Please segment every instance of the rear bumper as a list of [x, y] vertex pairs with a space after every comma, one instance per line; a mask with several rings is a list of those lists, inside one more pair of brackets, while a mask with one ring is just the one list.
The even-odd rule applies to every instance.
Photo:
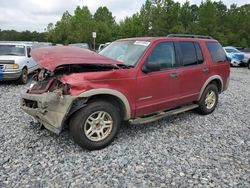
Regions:
[[32, 116], [46, 128], [51, 131], [57, 134], [61, 132], [64, 123], [71, 108], [73, 101], [75, 98], [71, 96], [60, 96], [59, 94], [51, 92], [52, 93], [36, 94], [31, 94], [27, 93], [22, 95], [21, 104], [21, 108], [28, 114]]
[[0, 81], [11, 80], [16, 80], [21, 76], [22, 72], [22, 71], [17, 70], [19, 71], [10, 72], [6, 72], [0, 71]]

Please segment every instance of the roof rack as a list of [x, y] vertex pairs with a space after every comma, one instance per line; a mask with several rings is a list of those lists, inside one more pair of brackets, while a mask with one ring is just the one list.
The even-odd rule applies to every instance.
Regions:
[[209, 39], [214, 39], [210, 36], [206, 35], [198, 35], [184, 34], [170, 34], [166, 36], [169, 37], [177, 37], [190, 38], [194, 38]]

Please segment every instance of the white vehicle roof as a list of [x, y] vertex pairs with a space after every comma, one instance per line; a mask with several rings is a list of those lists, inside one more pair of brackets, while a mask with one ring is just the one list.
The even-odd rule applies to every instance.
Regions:
[[10, 43], [4, 42], [0, 42], [0, 45], [19, 45], [28, 46], [32, 46], [32, 44], [18, 43]]
[[227, 46], [222, 48], [227, 49], [238, 49], [232, 46]]

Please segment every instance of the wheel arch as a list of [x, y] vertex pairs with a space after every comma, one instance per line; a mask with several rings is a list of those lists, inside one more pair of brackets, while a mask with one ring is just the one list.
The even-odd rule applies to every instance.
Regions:
[[85, 92], [79, 95], [78, 97], [83, 98], [88, 98], [88, 101], [94, 100], [98, 98], [99, 99], [109, 99], [107, 100], [115, 104], [118, 104], [121, 111], [122, 119], [123, 120], [129, 120], [131, 117], [131, 110], [129, 102], [126, 96], [120, 92], [116, 90], [103, 88], [99, 88], [101, 89], [93, 89]]
[[199, 95], [198, 101], [199, 101], [205, 89], [209, 84], [214, 83], [217, 87], [220, 94], [223, 90], [223, 86], [224, 87], [222, 78], [218, 75], [214, 75], [214, 76], [209, 77], [203, 85]]

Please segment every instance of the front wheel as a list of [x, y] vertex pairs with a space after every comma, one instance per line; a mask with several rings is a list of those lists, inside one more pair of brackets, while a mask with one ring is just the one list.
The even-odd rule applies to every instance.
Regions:
[[18, 80], [16, 81], [20, 84], [26, 84], [28, 80], [28, 72], [27, 68], [23, 68], [20, 76]]
[[205, 89], [199, 101], [198, 102], [199, 106], [197, 110], [198, 112], [199, 113], [204, 115], [212, 113], [215, 109], [217, 105], [218, 101], [219, 93], [218, 95], [218, 90], [217, 86], [213, 84], [209, 84]]
[[248, 62], [248, 69], [250, 69], [250, 59]]
[[111, 143], [114, 139], [119, 129], [121, 123], [121, 119], [119, 109], [111, 103], [104, 101], [96, 101], [89, 104], [74, 114], [70, 122], [70, 132], [75, 142], [83, 148], [90, 150], [94, 150], [101, 149], [105, 147]]

